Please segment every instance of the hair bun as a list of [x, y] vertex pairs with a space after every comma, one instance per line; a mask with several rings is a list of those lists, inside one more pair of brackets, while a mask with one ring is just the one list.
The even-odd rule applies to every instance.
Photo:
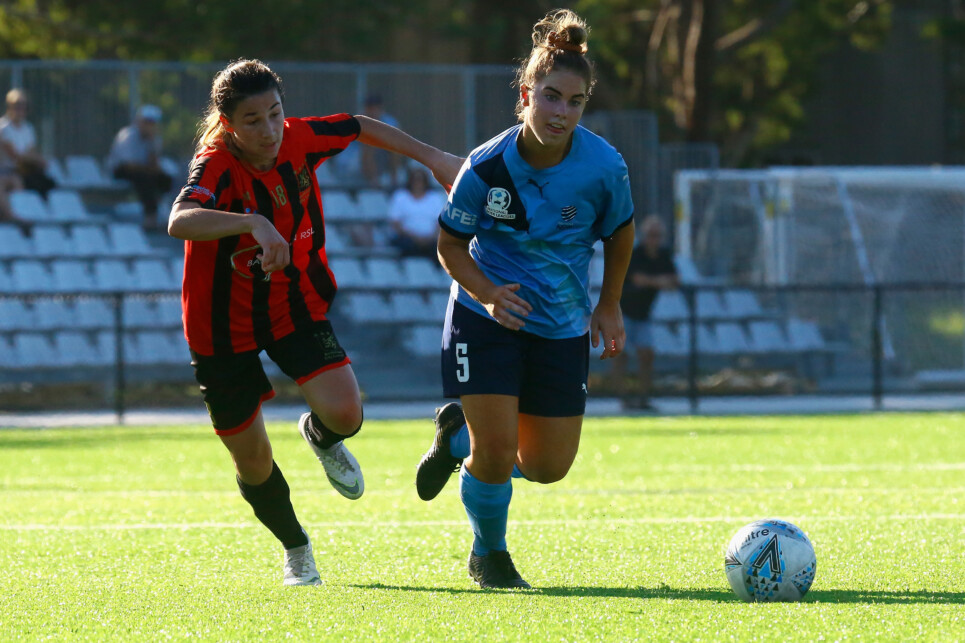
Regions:
[[587, 46], [585, 42], [578, 44], [574, 43], [569, 39], [567, 34], [554, 31], [550, 31], [547, 36], [547, 44], [549, 48], [578, 53], [584, 56], [587, 52]]

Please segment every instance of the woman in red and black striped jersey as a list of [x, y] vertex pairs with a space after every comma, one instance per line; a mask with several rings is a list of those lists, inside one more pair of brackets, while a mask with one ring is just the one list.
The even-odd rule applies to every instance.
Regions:
[[300, 418], [299, 430], [320, 460], [333, 487], [345, 497], [357, 499], [365, 489], [358, 463], [341, 441], [359, 431], [363, 415], [358, 385], [348, 358], [338, 342], [325, 315], [338, 287], [326, 257], [324, 219], [316, 168], [356, 140], [405, 155], [426, 165], [441, 183], [451, 185], [463, 160], [432, 147], [369, 117], [340, 114], [322, 117], [284, 118], [282, 81], [262, 61], [239, 59], [216, 75], [190, 176], [171, 210], [168, 234], [186, 241], [182, 298], [184, 326], [195, 372], [215, 429], [233, 459], [242, 496], [251, 504], [256, 515], [285, 546], [285, 585], [320, 584], [309, 539], [296, 518], [285, 479], [274, 461], [260, 406], [275, 394], [258, 357], [262, 350], [299, 386], [311, 410]]

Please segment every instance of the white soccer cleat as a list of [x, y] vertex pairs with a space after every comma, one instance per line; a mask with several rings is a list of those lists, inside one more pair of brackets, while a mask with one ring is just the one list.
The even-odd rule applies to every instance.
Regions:
[[358, 499], [364, 493], [364, 481], [360, 466], [355, 458], [341, 441], [328, 449], [321, 449], [314, 442], [307, 429], [310, 413], [306, 413], [301, 416], [298, 427], [301, 434], [312, 449], [325, 471], [327, 477], [332, 486], [343, 496], [350, 499]]
[[310, 538], [306, 545], [284, 550], [284, 586], [317, 586], [322, 584], [315, 562]]

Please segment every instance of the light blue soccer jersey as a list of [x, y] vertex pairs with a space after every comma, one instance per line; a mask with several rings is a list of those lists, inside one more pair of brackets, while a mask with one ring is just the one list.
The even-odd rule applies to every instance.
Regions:
[[[582, 336], [588, 329], [592, 309], [588, 290], [589, 266], [595, 242], [609, 239], [619, 228], [631, 223], [633, 211], [627, 167], [621, 155], [605, 140], [579, 125], [574, 131], [572, 147], [562, 163], [538, 171], [521, 159], [516, 142], [522, 126], [516, 125], [474, 150], [465, 162], [453, 186], [447, 206], [440, 216], [440, 226], [454, 236], [471, 240], [469, 250], [480, 269], [496, 284], [520, 283], [519, 296], [534, 307], [525, 321], [524, 331], [552, 339]], [[458, 302], [487, 317], [487, 311], [454, 282], [452, 292]]]

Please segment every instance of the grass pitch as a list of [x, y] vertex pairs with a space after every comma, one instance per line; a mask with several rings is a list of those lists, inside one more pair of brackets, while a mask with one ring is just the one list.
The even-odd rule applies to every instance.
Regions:
[[[567, 479], [547, 487], [515, 480], [508, 539], [517, 566], [535, 591], [480, 591], [468, 578], [465, 566], [471, 538], [454, 480], [431, 504], [418, 500], [414, 487], [415, 465], [432, 438], [431, 421], [370, 421], [350, 445], [366, 472], [366, 495], [353, 503], [334, 493], [292, 422], [269, 426], [277, 461], [290, 482], [295, 510], [313, 538], [323, 587], [282, 588], [280, 548], [237, 493], [228, 455], [207, 425], [57, 430], [0, 430], [0, 640], [26, 639], [153, 640], [186, 638], [223, 641], [276, 639], [378, 641], [414, 640], [557, 641], [606, 640], [954, 640], [965, 636], [965, 414], [870, 414], [809, 417], [587, 419], [580, 453]], [[765, 516], [789, 519], [805, 529], [815, 546], [819, 566], [814, 584], [802, 603], [745, 605], [732, 594], [723, 572], [723, 548], [740, 525]]]

